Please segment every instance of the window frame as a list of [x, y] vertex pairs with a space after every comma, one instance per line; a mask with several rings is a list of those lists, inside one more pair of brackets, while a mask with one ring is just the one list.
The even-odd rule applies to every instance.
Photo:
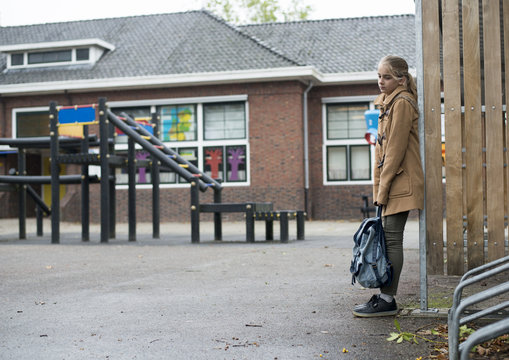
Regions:
[[[226, 176], [226, 171], [222, 172], [225, 174], [221, 184], [226, 187], [243, 187], [250, 186], [250, 156], [249, 133], [249, 104], [247, 95], [231, 95], [229, 96], [220, 96], [164, 99], [156, 99], [128, 101], [118, 101], [108, 102], [108, 106], [115, 112], [115, 108], [142, 107], [149, 107], [151, 113], [157, 112], [161, 106], [187, 105], [194, 105], [196, 113], [197, 136], [196, 140], [177, 141], [163, 141], [163, 143], [178, 152], [182, 148], [197, 148], [197, 167], [204, 172], [204, 148], [211, 147], [222, 147], [225, 149], [232, 146], [244, 146], [246, 150], [245, 156], [247, 160], [245, 165], [246, 181], [227, 181]], [[204, 140], [204, 125], [203, 108], [204, 104], [217, 103], [234, 103], [243, 101], [245, 114], [245, 137], [242, 139], [234, 139]], [[187, 182], [179, 182], [177, 179], [176, 183], [168, 183], [159, 185], [162, 188], [177, 188], [188, 187]], [[115, 149], [122, 151], [127, 149], [127, 144], [115, 144]], [[137, 184], [136, 188], [151, 188], [152, 184]], [[129, 186], [122, 184], [117, 184], [116, 188], [121, 190]]]
[[[45, 67], [76, 65], [87, 64], [94, 64], [104, 51], [95, 46], [91, 45], [92, 46], [80, 46], [65, 48], [56, 48], [24, 50], [9, 53], [7, 57], [7, 69], [23, 69]], [[56, 52], [62, 52], [65, 51], [71, 51], [71, 60], [45, 62], [29, 63], [29, 57], [33, 54], [40, 54]], [[88, 58], [86, 59], [78, 60], [78, 56], [77, 54], [78, 50], [88, 50]], [[23, 56], [22, 64], [13, 64], [12, 56], [19, 56], [19, 54]]]
[[[374, 101], [378, 95], [369, 95], [365, 96], [352, 96], [338, 97], [322, 98], [322, 171], [323, 186], [361, 185], [372, 185], [374, 177], [374, 168], [373, 164], [375, 156], [375, 147], [368, 144], [364, 138], [346, 139], [328, 139], [327, 105], [354, 103], [368, 103], [368, 110], [374, 110]], [[370, 179], [362, 180], [351, 180], [351, 174], [352, 170], [351, 163], [351, 152], [350, 147], [365, 146], [369, 147], [369, 153]], [[328, 148], [342, 146], [346, 147], [347, 175], [347, 180], [329, 180], [328, 163]]]
[[[224, 137], [216, 138], [206, 138], [206, 130], [205, 107], [220, 104], [224, 106], [228, 106], [236, 104], [243, 103], [238, 101], [236, 102], [232, 102], [212, 103], [206, 103], [202, 104], [203, 115], [202, 122], [203, 126], [202, 127], [202, 139], [205, 141], [216, 141], [233, 140], [242, 139], [246, 138], [246, 131], [247, 133], [246, 124], [246, 108], [244, 102], [244, 116], [243, 123], [244, 121], [243, 136], [241, 137], [237, 137], [229, 139]], [[223, 124], [225, 125], [221, 130], [223, 134], [227, 132], [226, 120], [225, 122], [223, 118]]]

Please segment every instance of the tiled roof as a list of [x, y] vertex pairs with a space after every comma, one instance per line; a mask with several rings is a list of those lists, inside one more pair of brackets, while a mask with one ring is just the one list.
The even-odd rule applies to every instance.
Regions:
[[89, 39], [100, 39], [115, 46], [115, 50], [106, 52], [95, 65], [80, 65], [6, 70], [6, 54], [0, 54], [0, 85], [24, 84], [56, 81], [109, 79], [114, 78], [141, 78], [149, 76], [207, 73], [287, 68], [311, 65], [323, 73], [342, 73], [374, 71], [378, 61], [382, 56], [390, 53], [404, 56], [414, 68], [415, 37], [414, 16], [410, 15], [275, 23], [234, 27], [204, 10], [177, 13], [104, 19], [22, 26], [0, 27], [0, 46]]
[[[7, 45], [98, 38], [114, 45], [116, 50], [107, 53], [93, 66], [75, 66], [10, 70], [0, 75], [0, 84], [9, 84], [80, 79], [95, 79], [209, 72], [276, 68], [298, 66], [295, 62], [262, 45], [254, 39], [206, 11], [191, 11], [180, 13], [141, 16], [11, 27], [0, 27], [0, 45]], [[7, 57], [3, 55], [0, 65], [4, 71]]]
[[291, 22], [254, 25], [248, 25], [240, 27], [246, 33], [259, 39], [269, 46], [279, 49], [283, 54], [300, 63], [314, 66], [323, 73], [341, 73], [375, 71], [377, 64], [381, 57], [390, 54], [398, 55], [404, 57], [411, 67], [415, 68], [415, 17], [411, 15], [399, 15], [397, 16], [388, 16]]

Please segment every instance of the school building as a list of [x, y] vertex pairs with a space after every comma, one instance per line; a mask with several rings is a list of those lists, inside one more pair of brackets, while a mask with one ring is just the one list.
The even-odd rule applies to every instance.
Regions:
[[[222, 181], [222, 202], [271, 201], [276, 209], [305, 210], [311, 220], [357, 220], [361, 218], [362, 194], [372, 196], [374, 147], [365, 141], [366, 124], [363, 112], [374, 108], [373, 101], [378, 94], [376, 66], [380, 58], [390, 53], [405, 57], [415, 74], [415, 27], [413, 15], [405, 15], [272, 23], [256, 25], [234, 26], [204, 10], [187, 12], [22, 26], [0, 27], [0, 138], [40, 137], [49, 135], [49, 102], [54, 101], [63, 106], [93, 104], [102, 96], [114, 113], [126, 112], [138, 121], [146, 121], [154, 113], [158, 114], [161, 140], [208, 175]], [[190, 185], [170, 170], [161, 173], [161, 221], [189, 221]], [[137, 214], [139, 221], [151, 221], [151, 191], [150, 172], [140, 167], [137, 171]], [[80, 221], [80, 185], [62, 185], [61, 218], [67, 221]], [[44, 148], [28, 149], [27, 174], [49, 175], [49, 150]], [[119, 221], [127, 220], [127, 177], [125, 169], [117, 168], [115, 172], [117, 215]], [[18, 207], [16, 193], [0, 191], [0, 217], [16, 217]], [[16, 149], [3, 145], [0, 149], [0, 176], [18, 167]], [[99, 185], [92, 185], [90, 207], [92, 221], [99, 221], [100, 198]], [[115, 151], [121, 154], [127, 152], [125, 137], [119, 132], [115, 138]], [[50, 202], [49, 185], [35, 186], [46, 201]], [[60, 169], [67, 174], [79, 173], [79, 166], [69, 165]], [[200, 195], [205, 201], [212, 200], [212, 191]], [[149, 155], [140, 149], [136, 158], [144, 159]], [[28, 205], [29, 215], [35, 207]]]

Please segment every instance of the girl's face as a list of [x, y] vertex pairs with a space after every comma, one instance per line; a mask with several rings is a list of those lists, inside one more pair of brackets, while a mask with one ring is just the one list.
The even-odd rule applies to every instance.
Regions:
[[404, 78], [400, 80], [396, 79], [390, 72], [388, 66], [384, 64], [381, 64], [378, 69], [378, 85], [381, 92], [389, 96], [398, 86], [405, 84], [405, 80]]

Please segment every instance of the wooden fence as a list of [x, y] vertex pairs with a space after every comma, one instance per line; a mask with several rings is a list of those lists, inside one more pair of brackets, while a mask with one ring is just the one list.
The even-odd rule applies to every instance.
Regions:
[[[427, 270], [429, 274], [461, 275], [467, 270], [503, 256], [507, 253], [506, 240], [506, 225], [509, 208], [508, 190], [509, 186], [508, 154], [509, 130], [506, 119], [505, 104], [509, 93], [509, 0], [422, 0], [421, 18], [422, 24], [423, 101], [426, 183], [426, 214]], [[442, 161], [442, 146], [445, 142], [445, 168]], [[445, 208], [445, 235], [443, 212]], [[504, 72], [504, 64], [508, 64], [508, 69]], [[444, 255], [444, 238], [447, 245]]]

